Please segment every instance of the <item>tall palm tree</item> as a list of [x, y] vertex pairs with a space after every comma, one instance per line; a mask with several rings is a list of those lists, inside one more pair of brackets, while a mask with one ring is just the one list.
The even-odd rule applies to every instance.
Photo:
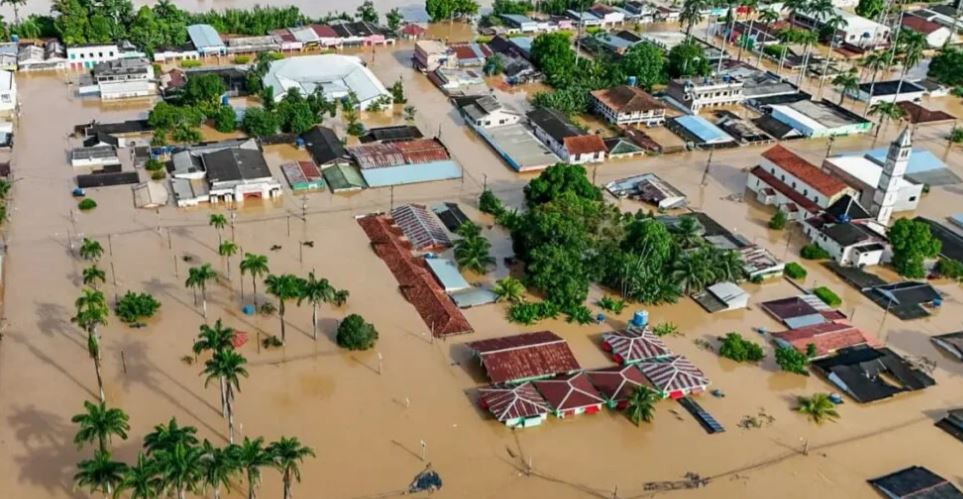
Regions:
[[283, 499], [289, 499], [291, 496], [291, 488], [293, 480], [300, 482], [301, 478], [300, 469], [300, 465], [306, 457], [315, 457], [314, 451], [309, 447], [303, 446], [296, 437], [282, 437], [278, 441], [270, 443], [266, 451], [273, 456], [273, 466], [282, 473], [283, 489]]
[[671, 227], [670, 231], [674, 236], [676, 241], [683, 249], [692, 248], [701, 245], [704, 241], [702, 237], [703, 229], [694, 216], [682, 216], [679, 223]]
[[274, 461], [272, 456], [264, 446], [264, 440], [261, 436], [252, 439], [245, 437], [242, 443], [232, 448], [236, 459], [246, 476], [248, 484], [248, 499], [256, 499], [256, 491], [260, 484], [261, 468], [268, 466], [273, 465]]
[[[205, 351], [210, 351], [214, 354], [222, 351], [234, 349], [234, 340], [236, 333], [233, 328], [223, 326], [221, 319], [218, 319], [212, 328], [205, 324], [200, 326], [200, 331], [192, 349], [196, 357]], [[221, 377], [220, 386], [222, 416], [227, 418], [227, 405], [225, 380]]]
[[130, 428], [128, 415], [120, 409], [114, 408], [107, 408], [105, 403], [101, 402], [97, 404], [88, 401], [84, 401], [85, 412], [73, 416], [71, 421], [79, 425], [79, 429], [74, 438], [74, 442], [78, 447], [97, 441], [100, 452], [108, 452], [112, 436], [117, 436], [124, 440], [128, 439], [127, 434]]
[[27, 0], [0, 0], [0, 5], [11, 5], [13, 9], [14, 13], [14, 24], [19, 25], [20, 23], [19, 12], [19, 8], [24, 5], [25, 5]]
[[189, 426], [179, 426], [175, 418], [171, 418], [167, 425], [161, 424], [155, 425], [153, 431], [147, 434], [144, 438], [143, 444], [147, 455], [152, 457], [163, 451], [167, 451], [173, 449], [176, 445], [181, 444], [189, 447], [197, 445], [198, 441], [196, 435], [197, 431], [195, 427]]
[[75, 301], [76, 314], [71, 320], [84, 330], [87, 334], [87, 343], [88, 353], [94, 362], [100, 398], [101, 403], [106, 401], [101, 372], [100, 340], [97, 331], [97, 326], [106, 325], [109, 310], [103, 293], [97, 290], [87, 288], [82, 291], [82, 295]]
[[869, 112], [870, 115], [879, 115], [879, 122], [877, 125], [877, 129], [874, 137], [878, 137], [881, 130], [887, 121], [900, 119], [904, 114], [903, 110], [894, 102], [879, 102], [872, 105]]
[[285, 317], [286, 307], [286, 302], [299, 297], [301, 293], [300, 288], [300, 279], [291, 274], [283, 274], [281, 275], [268, 275], [264, 282], [267, 292], [277, 298], [279, 303], [278, 308], [281, 326], [281, 336], [282, 342], [285, 341], [286, 335]]
[[897, 49], [900, 55], [900, 59], [902, 67], [896, 94], [894, 98], [894, 102], [899, 100], [899, 96], [907, 72], [918, 64], [923, 58], [923, 52], [928, 47], [928, 43], [923, 35], [910, 29], [901, 35]]
[[[249, 273], [252, 279], [253, 295], [253, 301], [255, 308], [258, 306], [257, 297], [257, 288], [256, 283], [259, 278], [269, 273], [268, 261], [267, 256], [250, 253], [245, 253], [240, 264], [240, 271], [242, 275]], [[243, 279], [242, 281], [241, 288], [243, 301]]]
[[183, 442], [177, 442], [173, 447], [158, 451], [155, 456], [157, 461], [158, 472], [166, 491], [173, 490], [179, 499], [186, 499], [188, 492], [193, 492], [197, 490], [202, 478], [202, 460], [203, 450], [195, 445], [188, 445]]
[[231, 269], [230, 260], [239, 250], [238, 244], [230, 240], [227, 240], [220, 243], [218, 250], [219, 255], [225, 258], [226, 266], [226, 274], [229, 281], [231, 277]]
[[509, 276], [496, 281], [493, 291], [496, 296], [496, 301], [507, 301], [510, 303], [520, 303], [524, 299], [525, 288], [520, 280]]
[[191, 288], [194, 293], [194, 300], [196, 306], [196, 290], [200, 289], [202, 298], [203, 308], [203, 315], [206, 320], [207, 314], [206, 291], [207, 283], [216, 279], [216, 274], [210, 264], [206, 263], [197, 267], [193, 267], [189, 269], [189, 274], [185, 282], [185, 286]]
[[211, 487], [214, 499], [220, 499], [221, 495], [220, 491], [222, 487], [230, 492], [234, 475], [238, 473], [240, 469], [231, 448], [218, 448], [205, 439], [201, 445], [202, 453], [201, 460], [203, 481], [206, 487]]
[[95, 263], [82, 271], [82, 281], [85, 286], [89, 286], [97, 290], [97, 282], [105, 283], [106, 278], [106, 274], [104, 270], [99, 268]]
[[713, 282], [726, 281], [736, 281], [741, 280], [744, 272], [744, 263], [740, 254], [734, 250], [720, 250], [713, 248], [709, 253], [711, 266], [714, 272], [714, 277]]
[[677, 285], [684, 294], [688, 295], [702, 290], [714, 280], [715, 274], [712, 264], [705, 251], [701, 250], [695, 250], [683, 253], [676, 261], [671, 271], [671, 278]]
[[226, 409], [229, 426], [229, 442], [234, 443], [234, 430], [233, 401], [235, 390], [240, 392], [240, 376], [248, 377], [248, 372], [244, 366], [247, 361], [241, 354], [232, 349], [215, 352], [211, 359], [205, 361], [205, 367], [201, 374], [206, 375], [205, 382], [205, 388], [215, 377], [219, 380], [222, 391], [221, 398], [226, 404]]
[[826, 421], [834, 421], [838, 419], [839, 415], [835, 408], [835, 405], [830, 398], [828, 394], [822, 393], [817, 393], [809, 397], [799, 396], [796, 410], [802, 414], [806, 415], [809, 419], [818, 424], [821, 424]]
[[318, 325], [318, 309], [320, 304], [333, 302], [335, 298], [336, 290], [326, 278], [316, 279], [314, 272], [310, 272], [307, 279], [303, 280], [299, 286], [301, 292], [297, 299], [299, 305], [306, 299], [312, 306], [312, 319], [313, 337], [317, 341]]
[[86, 238], [84, 238], [79, 249], [79, 254], [82, 259], [90, 261], [97, 261], [103, 256], [104, 250], [101, 244], [97, 240]]
[[685, 0], [679, 17], [681, 23], [686, 26], [685, 31], [687, 39], [691, 37], [691, 32], [694, 26], [700, 23], [703, 19], [703, 10], [707, 7], [708, 3], [706, 0]]
[[740, 62], [743, 50], [751, 38], [754, 26], [755, 17], [753, 16], [753, 12], [759, 4], [759, 0], [741, 0], [740, 2], [741, 6], [746, 8], [746, 16], [749, 21], [747, 32], [744, 39], [739, 41], [739, 49], [737, 58]]
[[[763, 23], [768, 27], [781, 18], [778, 12], [770, 8], [765, 8], [760, 11], [758, 17], [759, 22]], [[754, 47], [757, 52], [757, 57], [756, 66], [761, 68], [761, 60], [764, 54], [764, 45], [758, 44]], [[756, 38], [759, 38], [758, 33]]]
[[827, 56], [824, 60], [823, 68], [820, 77], [817, 92], [820, 99], [822, 95], [822, 89], [826, 78], [825, 78], [829, 65], [834, 53], [838, 39], [837, 32], [842, 29], [848, 27], [848, 22], [841, 16], [834, 14], [823, 22], [823, 29], [831, 33], [830, 37], [829, 52]]
[[454, 247], [454, 258], [460, 268], [467, 269], [477, 273], [484, 273], [487, 267], [494, 264], [495, 260], [490, 254], [491, 244], [481, 233], [480, 227], [471, 222], [466, 222], [461, 225], [457, 231], [461, 238], [456, 241]]
[[858, 71], [854, 68], [847, 72], [838, 74], [833, 78], [832, 83], [836, 87], [840, 94], [839, 103], [840, 107], [843, 103], [847, 93], [855, 92], [859, 87], [860, 81]]
[[879, 70], [890, 67], [892, 63], [892, 53], [889, 51], [879, 51], [877, 52], [873, 52], [869, 54], [860, 61], [863, 66], [869, 70], [872, 70], [872, 79], [874, 83]]
[[113, 460], [110, 452], [96, 450], [92, 459], [84, 460], [78, 463], [78, 471], [73, 478], [78, 486], [86, 488], [92, 493], [103, 492], [108, 498], [122, 481], [127, 466], [123, 463]]
[[654, 414], [655, 404], [661, 399], [656, 392], [645, 386], [639, 384], [628, 399], [625, 411], [631, 421], [637, 426], [642, 422], [651, 422], [654, 418]]
[[218, 245], [222, 244], [222, 231], [227, 225], [227, 221], [226, 217], [222, 214], [211, 214], [209, 217], [209, 225], [215, 228], [218, 236]]
[[127, 467], [121, 481], [117, 486], [115, 497], [120, 495], [125, 492], [129, 493], [130, 499], [155, 499], [160, 497], [163, 484], [158, 476], [157, 463], [151, 458], [140, 452], [137, 458], [137, 464]]

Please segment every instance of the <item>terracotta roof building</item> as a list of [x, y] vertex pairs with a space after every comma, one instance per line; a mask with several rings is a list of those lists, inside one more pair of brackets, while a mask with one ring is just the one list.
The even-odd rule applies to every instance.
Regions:
[[604, 333], [602, 345], [603, 349], [610, 353], [614, 361], [620, 364], [631, 364], [643, 361], [667, 357], [672, 354], [662, 340], [647, 328], [630, 327], [626, 330]]
[[663, 124], [665, 117], [665, 105], [660, 101], [638, 87], [625, 85], [621, 85], [612, 88], [596, 90], [591, 92], [596, 112], [604, 117], [611, 123], [619, 125], [644, 124], [650, 126]]
[[580, 367], [566, 341], [550, 331], [543, 331], [477, 341], [466, 344], [480, 359], [482, 365], [493, 383], [516, 383], [578, 371]]
[[954, 116], [942, 110], [933, 110], [927, 109], [921, 105], [910, 101], [901, 101], [896, 104], [904, 111], [904, 119], [908, 120], [911, 124], [935, 124], [952, 122], [956, 119]]
[[879, 343], [870, 338], [861, 330], [843, 321], [827, 322], [779, 332], [773, 332], [772, 337], [779, 346], [791, 346], [801, 353], [807, 353], [810, 343], [815, 349], [815, 358], [825, 357], [845, 348], [869, 344]]
[[541, 141], [554, 153], [565, 162], [579, 164], [605, 161], [607, 150], [601, 137], [587, 134], [575, 126], [564, 114], [552, 109], [539, 107], [527, 113], [526, 115], [536, 137]]
[[554, 378], [536, 381], [532, 383], [553, 409], [556, 417], [562, 418], [585, 414], [593, 414], [599, 412], [606, 401], [590, 382], [587, 372], [579, 372], [574, 374], [560, 375]]
[[480, 407], [487, 410], [499, 421], [512, 428], [522, 428], [536, 426], [544, 422], [551, 410], [548, 403], [531, 383], [524, 383], [513, 387], [509, 386], [493, 386], [479, 389], [479, 403]]
[[747, 181], [747, 187], [755, 193], [758, 201], [767, 205], [774, 205], [789, 215], [791, 219], [801, 221], [818, 213], [820, 209], [825, 209], [847, 194], [855, 195], [856, 191], [847, 185], [840, 179], [827, 173], [781, 145], [776, 145], [762, 154], [762, 162], [750, 171]]
[[625, 408], [628, 399], [638, 387], [645, 384], [645, 378], [637, 367], [633, 365], [625, 365], [587, 371], [590, 382], [606, 400], [609, 407], [621, 410]]
[[597, 135], [582, 135], [580, 136], [566, 137], [563, 141], [565, 148], [571, 156], [603, 156], [607, 153], [608, 149], [605, 144], [603, 139]]
[[641, 362], [638, 367], [663, 398], [670, 398], [675, 399], [684, 397], [691, 393], [701, 393], [709, 386], [710, 382], [703, 372], [684, 356], [678, 355], [667, 359]]

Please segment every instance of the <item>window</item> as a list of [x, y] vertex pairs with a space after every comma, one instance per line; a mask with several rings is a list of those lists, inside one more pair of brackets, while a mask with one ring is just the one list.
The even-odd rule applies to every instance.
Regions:
[[917, 200], [917, 197], [915, 196], [911, 196], [909, 199], [910, 202], [913, 202]]
[[99, 58], [103, 58], [103, 52], [98, 52], [98, 56]]
[[785, 175], [781, 175], [781, 179], [784, 183], [786, 179]]

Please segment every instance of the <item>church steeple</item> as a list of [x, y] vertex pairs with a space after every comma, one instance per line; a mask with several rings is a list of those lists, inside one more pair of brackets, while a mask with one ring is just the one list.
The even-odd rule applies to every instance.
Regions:
[[906, 126], [894, 142], [890, 144], [887, 155], [873, 199], [872, 209], [876, 216], [878, 222], [885, 226], [889, 223], [897, 199], [899, 186], [906, 172], [912, 149], [912, 130]]

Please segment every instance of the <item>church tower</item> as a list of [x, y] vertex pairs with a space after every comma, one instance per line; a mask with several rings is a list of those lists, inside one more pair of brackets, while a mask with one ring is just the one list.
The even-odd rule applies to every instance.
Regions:
[[880, 178], [876, 189], [873, 195], [872, 211], [876, 216], [877, 221], [884, 226], [888, 225], [891, 218], [894, 206], [897, 200], [899, 186], [906, 172], [912, 149], [912, 133], [910, 128], [906, 127], [890, 145]]

